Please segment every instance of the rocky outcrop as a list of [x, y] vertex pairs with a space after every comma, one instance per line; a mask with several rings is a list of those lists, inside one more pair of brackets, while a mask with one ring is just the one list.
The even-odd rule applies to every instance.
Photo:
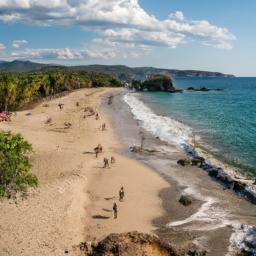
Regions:
[[175, 87], [173, 78], [170, 76], [159, 74], [154, 74], [156, 75], [151, 75], [148, 79], [144, 81], [134, 80], [132, 83], [132, 89], [134, 89], [138, 91], [158, 91], [174, 93], [176, 92], [180, 92], [184, 91], [180, 89], [176, 89]]
[[193, 166], [197, 166], [207, 172], [209, 176], [216, 180], [217, 181], [221, 184], [227, 189], [231, 189], [236, 193], [243, 197], [249, 201], [254, 204], [256, 204], [256, 193], [248, 187], [246, 183], [245, 183], [241, 180], [232, 177], [220, 167], [212, 164], [208, 161], [199, 155], [187, 145], [182, 145], [184, 149], [188, 156], [188, 158], [178, 160], [177, 163], [178, 164], [184, 167], [189, 165]]
[[185, 166], [191, 165], [191, 163], [190, 159], [180, 159], [177, 161], [177, 165], [178, 164], [184, 167]]
[[237, 256], [255, 256], [256, 254], [256, 226], [252, 226], [242, 225], [241, 226], [237, 231], [231, 238], [231, 243], [233, 247], [235, 244], [235, 247], [238, 252], [236, 255]]
[[135, 232], [128, 232], [130, 233], [116, 234], [112, 234], [110, 235], [100, 242], [98, 244], [93, 250], [92, 255], [98, 256], [105, 255], [103, 256], [127, 255], [131, 255], [136, 256], [145, 255], [152, 256], [157, 255], [164, 256], [175, 255], [173, 249], [170, 245], [162, 243], [157, 237], [146, 234]]
[[[86, 254], [84, 255], [97, 256], [157, 256], [182, 256], [175, 252], [175, 249], [168, 243], [163, 242], [156, 236], [151, 235], [137, 232], [136, 230], [132, 232], [117, 234], [111, 234], [97, 244], [93, 246], [89, 250], [87, 246], [85, 246], [83, 248]], [[190, 251], [185, 255], [192, 256], [201, 256], [206, 255], [205, 252]]]

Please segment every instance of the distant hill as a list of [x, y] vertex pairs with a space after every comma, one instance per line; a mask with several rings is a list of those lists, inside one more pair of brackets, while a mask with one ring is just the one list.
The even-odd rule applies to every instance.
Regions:
[[14, 60], [16, 61], [8, 62], [1, 62], [0, 60], [0, 71], [6, 71], [19, 72], [23, 72], [36, 71], [41, 69], [44, 67], [48, 66], [47, 64], [33, 63], [35, 62], [25, 61]]
[[6, 71], [23, 72], [36, 71], [50, 69], [68, 69], [85, 71], [92, 72], [96, 72], [108, 74], [115, 75], [118, 79], [126, 81], [137, 80], [143, 80], [147, 79], [150, 75], [159, 74], [166, 75], [170, 75], [174, 77], [233, 77], [233, 75], [229, 75], [218, 72], [214, 72], [193, 70], [164, 69], [151, 67], [137, 67], [133, 68], [122, 65], [88, 65], [72, 66], [70, 67], [58, 65], [46, 64], [35, 63], [30, 61], [22, 61], [17, 60], [10, 62], [0, 62], [0, 71]]

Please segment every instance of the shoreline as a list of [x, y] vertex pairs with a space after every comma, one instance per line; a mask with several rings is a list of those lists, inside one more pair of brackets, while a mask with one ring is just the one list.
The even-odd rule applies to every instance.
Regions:
[[[181, 141], [177, 141], [174, 143], [170, 143], [171, 145], [173, 144], [180, 148], [186, 153], [187, 157], [194, 158], [203, 158], [205, 161], [205, 166], [204, 170], [208, 172], [211, 178], [215, 178], [216, 182], [222, 183], [225, 187], [233, 189], [236, 194], [241, 194], [247, 200], [253, 204], [256, 204], [256, 189], [255, 180], [251, 178], [246, 177], [238, 168], [227, 163], [217, 158], [214, 155], [207, 151], [207, 145], [203, 147], [202, 141], [198, 143], [196, 148], [194, 151], [192, 145], [193, 143], [192, 138], [191, 128], [183, 125], [183, 123], [172, 118], [167, 117], [160, 114], [161, 113], [156, 114], [154, 113], [155, 116], [165, 119], [170, 119], [167, 121], [172, 121], [176, 127], [176, 129], [185, 129], [186, 134], [187, 133]], [[137, 98], [144, 105], [148, 108], [147, 104], [143, 100], [139, 94], [135, 94], [134, 98]], [[170, 133], [168, 138], [166, 137], [167, 131], [164, 137], [159, 138], [164, 141], [169, 142], [169, 138], [174, 135]], [[209, 170], [216, 172], [217, 173], [211, 176]], [[131, 107], [129, 102], [125, 99], [124, 101]], [[127, 95], [131, 94], [128, 90]], [[177, 136], [182, 135], [177, 133]], [[153, 134], [157, 137], [159, 135]], [[188, 137], [189, 134], [191, 137]]]
[[[156, 216], [160, 216], [164, 214], [164, 210], [161, 206], [161, 200], [158, 196], [161, 190], [169, 187], [169, 184], [150, 168], [143, 163], [124, 154], [123, 149], [124, 145], [118, 139], [114, 131], [111, 119], [102, 108], [102, 101], [106, 101], [106, 95], [114, 93], [113, 91], [104, 93], [98, 100], [98, 108], [101, 117], [107, 125], [106, 138], [100, 141], [107, 145], [104, 154], [108, 155], [112, 154], [116, 157], [116, 162], [110, 170], [116, 169], [114, 175], [110, 174], [105, 177], [98, 173], [96, 177], [89, 177], [90, 182], [87, 193], [91, 195], [97, 195], [96, 203], [92, 198], [92, 205], [86, 208], [89, 216], [98, 211], [99, 213], [99, 207], [105, 206], [102, 210], [103, 215], [92, 216], [94, 219], [88, 219], [86, 230], [86, 241], [94, 241], [97, 233], [97, 239], [103, 238], [110, 233], [115, 233], [126, 232], [135, 230], [140, 232], [144, 232], [153, 234], [156, 227], [153, 221]], [[118, 188], [115, 181], [121, 182], [119, 186], [123, 185], [126, 191], [125, 193], [127, 198], [123, 203], [119, 203], [120, 209], [126, 216], [121, 216], [122, 220], [119, 224], [119, 218], [116, 220], [112, 220], [112, 212], [110, 218], [108, 213], [112, 206], [109, 202], [117, 201]], [[101, 224], [98, 220], [106, 218], [109, 218], [108, 223]], [[112, 186], [116, 187], [116, 194], [113, 194]], [[119, 88], [116, 95], [120, 94]], [[108, 172], [108, 168], [102, 171]], [[97, 182], [97, 188], [95, 185]], [[105, 142], [107, 139], [108, 143]], [[96, 167], [100, 169], [101, 167]]]
[[[225, 194], [217, 183], [210, 180], [205, 172], [195, 167], [181, 167], [177, 165], [177, 160], [185, 156], [184, 152], [156, 138], [140, 127], [126, 104], [122, 100], [123, 90], [114, 88], [98, 88], [75, 91], [63, 97], [49, 101], [48, 108], [42, 103], [31, 110], [32, 116], [26, 116], [27, 111], [18, 112], [11, 123], [3, 123], [3, 129], [21, 133], [33, 146], [35, 152], [32, 157], [33, 173], [39, 177], [39, 187], [35, 190], [30, 190], [26, 200], [18, 200], [17, 204], [6, 200], [0, 202], [2, 211], [0, 221], [1, 233], [4, 239], [0, 240], [0, 249], [7, 255], [19, 255], [23, 256], [38, 255], [62, 255], [66, 251], [71, 255], [80, 256], [79, 243], [86, 241], [94, 242], [112, 233], [126, 232], [135, 230], [158, 235], [161, 239], [173, 243], [177, 251], [183, 251], [194, 247], [209, 251], [208, 256], [224, 256], [229, 250], [231, 234], [234, 234], [233, 222], [251, 225], [256, 219], [250, 213], [248, 204], [235, 196], [228, 190]], [[145, 147], [159, 149], [154, 153], [131, 153], [129, 147], [140, 143], [142, 134], [146, 136]], [[94, 116], [83, 118], [85, 106], [93, 107], [99, 114], [100, 119], [96, 121]], [[190, 195], [193, 203], [186, 208], [177, 201], [182, 194]], [[110, 169], [103, 167], [103, 158], [114, 155], [117, 161]], [[92, 149], [100, 143], [103, 145], [103, 153], [96, 159]], [[118, 191], [122, 185], [125, 189], [125, 202], [118, 202]], [[112, 205], [115, 200], [118, 204], [118, 218], [113, 220]], [[107, 95], [115, 95], [112, 104], [107, 104]], [[65, 129], [62, 124], [67, 121], [72, 123], [71, 129]], [[99, 127], [104, 121], [107, 125], [107, 131], [101, 131]], [[44, 121], [50, 116], [54, 123], [48, 126]], [[65, 104], [62, 112], [57, 108], [60, 101]], [[241, 210], [235, 208], [239, 203]]]
[[[157, 172], [171, 184], [176, 183], [175, 188], [172, 193], [176, 197], [174, 201], [161, 195], [164, 203], [167, 215], [158, 223], [168, 225], [163, 230], [159, 229], [159, 235], [164, 238], [168, 233], [169, 239], [172, 235], [172, 229], [177, 233], [182, 233], [186, 238], [186, 234], [195, 234], [195, 243], [204, 249], [208, 249], [210, 255], [225, 255], [236, 249], [238, 244], [233, 243], [231, 235], [241, 232], [238, 223], [245, 225], [253, 225], [254, 219], [246, 216], [250, 211], [252, 215], [255, 207], [244, 199], [241, 200], [235, 193], [227, 190], [223, 194], [223, 187], [217, 182], [213, 180], [202, 170], [194, 166], [183, 167], [177, 166], [177, 160], [186, 157], [185, 152], [179, 148], [171, 146], [155, 137], [139, 125], [139, 120], [134, 120], [129, 108], [119, 97], [116, 104], [113, 109], [118, 109], [123, 113], [114, 118], [116, 125], [121, 121], [127, 124], [115, 129], [119, 138], [128, 137], [130, 139], [122, 139], [122, 143], [126, 144], [126, 148], [125, 152], [128, 156], [136, 159], [142, 161]], [[188, 213], [188, 217], [182, 215], [184, 208], [180, 209], [179, 216], [176, 220], [173, 214], [173, 208], [178, 208], [179, 206], [177, 194], [181, 195], [183, 193], [188, 194], [194, 198], [193, 205], [198, 200], [199, 203], [195, 211]], [[140, 144], [141, 132], [146, 136], [145, 147], [149, 149], [157, 149], [161, 151], [150, 154], [132, 153], [127, 149], [132, 145]], [[171, 219], [173, 224], [169, 225], [167, 222]], [[167, 200], [171, 201], [173, 205], [168, 204]], [[206, 224], [206, 228], [199, 227]], [[206, 240], [212, 241], [210, 245]], [[120, 133], [120, 129], [125, 131]], [[208, 238], [201, 240], [205, 236]], [[230, 248], [232, 241], [232, 251]], [[169, 171], [172, 167], [172, 172]], [[235, 242], [240, 244], [240, 241]]]

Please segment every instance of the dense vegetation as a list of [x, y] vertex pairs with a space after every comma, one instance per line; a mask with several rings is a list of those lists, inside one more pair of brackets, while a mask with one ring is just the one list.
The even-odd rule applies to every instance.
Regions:
[[137, 90], [159, 91], [170, 91], [175, 89], [174, 82], [171, 76], [157, 74], [155, 75], [151, 75], [148, 79], [144, 81], [134, 80], [132, 83], [132, 87]]
[[29, 173], [31, 166], [29, 162], [28, 153], [32, 152], [32, 146], [28, 142], [23, 139], [20, 134], [14, 135], [9, 132], [2, 132], [0, 135], [0, 197], [6, 196], [10, 197], [18, 191], [25, 191], [28, 187], [37, 185], [37, 178]]
[[45, 70], [34, 72], [25, 73], [5, 72], [0, 72], [0, 111], [7, 110], [13, 110], [23, 106], [27, 103], [37, 99], [65, 91], [69, 91], [80, 88], [101, 87], [116, 87], [121, 86], [120, 82], [112, 76], [105, 74], [65, 69], [53, 69], [49, 70]]

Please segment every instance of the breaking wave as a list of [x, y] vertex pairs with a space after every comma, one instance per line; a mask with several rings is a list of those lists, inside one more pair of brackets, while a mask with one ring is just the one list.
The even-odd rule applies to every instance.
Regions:
[[169, 143], [173, 145], [181, 145], [185, 143], [188, 143], [192, 135], [192, 131], [190, 128], [178, 121], [168, 117], [159, 115], [156, 114], [132, 93], [129, 93], [124, 96], [124, 100], [130, 107], [135, 119], [139, 121], [141, 126], [146, 130], [150, 132], [155, 136], [160, 138], [160, 139]]

